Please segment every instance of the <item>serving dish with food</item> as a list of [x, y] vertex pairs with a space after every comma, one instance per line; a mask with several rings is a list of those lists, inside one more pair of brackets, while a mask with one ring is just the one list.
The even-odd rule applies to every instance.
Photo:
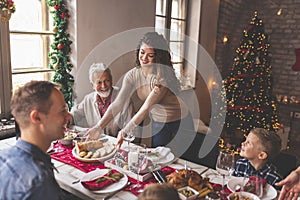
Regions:
[[[141, 168], [138, 177], [136, 171], [129, 170], [128, 157], [128, 151], [120, 149], [118, 149], [113, 158], [109, 159], [104, 162], [104, 166], [115, 169], [121, 172], [134, 179], [139, 179], [139, 181], [145, 181], [152, 177], [151, 171], [154, 170], [152, 161], [147, 159], [146, 161], [142, 162], [141, 163]], [[138, 159], [142, 159], [140, 156]]]
[[74, 132], [66, 131], [63, 138], [57, 141], [60, 142], [62, 145], [69, 146], [73, 145], [73, 141], [77, 136], [78, 135]]
[[78, 141], [72, 151], [73, 156], [77, 159], [83, 162], [103, 162], [108, 159], [112, 157], [115, 153], [116, 152], [116, 148], [114, 144], [110, 141], [104, 142], [99, 141], [95, 140], [96, 141], [79, 142]]
[[185, 187], [178, 189], [179, 196], [181, 200], [192, 200], [196, 199], [199, 194], [199, 192], [192, 188], [188, 186], [185, 186]]
[[[251, 192], [251, 188], [252, 188], [249, 184], [249, 178], [239, 177], [235, 177], [233, 176], [229, 179], [228, 184], [228, 188], [233, 192], [235, 192], [237, 187], [244, 185], [246, 186], [244, 191]], [[271, 200], [277, 197], [277, 192], [275, 188], [269, 184], [268, 183], [264, 183], [263, 186], [263, 194], [261, 198], [261, 200]]]
[[228, 198], [230, 200], [260, 200], [260, 198], [254, 194], [249, 192], [233, 192], [235, 193], [231, 193]]
[[199, 174], [196, 171], [188, 169], [180, 169], [166, 176], [167, 180], [168, 183], [172, 185], [177, 189], [183, 188], [188, 186], [192, 188], [198, 192], [197, 198], [201, 199], [202, 198], [211, 193], [214, 192], [213, 186], [209, 183], [209, 179], [208, 178], [204, 178]]
[[128, 181], [128, 177], [124, 174], [116, 170], [108, 169], [98, 169], [98, 168], [86, 174], [80, 181], [82, 186], [86, 189], [91, 191], [95, 193], [108, 193], [113, 192], [120, 189], [124, 187]]

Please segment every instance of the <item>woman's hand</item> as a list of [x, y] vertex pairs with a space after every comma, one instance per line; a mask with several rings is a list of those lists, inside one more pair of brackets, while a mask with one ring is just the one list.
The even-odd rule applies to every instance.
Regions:
[[93, 127], [87, 131], [84, 135], [85, 138], [86, 136], [86, 141], [94, 140], [98, 140], [99, 139], [101, 134], [102, 134], [102, 130], [99, 126], [95, 126]]
[[117, 149], [120, 149], [122, 144], [124, 140], [122, 132], [122, 130], [120, 130], [117, 137], [117, 144], [116, 145]]
[[280, 192], [280, 194], [278, 200], [285, 200], [283, 199], [295, 200], [297, 199], [300, 191], [300, 183], [299, 170], [300, 168], [297, 168], [298, 172], [296, 171], [291, 172], [286, 178], [278, 183], [276, 183], [276, 186], [283, 186]]

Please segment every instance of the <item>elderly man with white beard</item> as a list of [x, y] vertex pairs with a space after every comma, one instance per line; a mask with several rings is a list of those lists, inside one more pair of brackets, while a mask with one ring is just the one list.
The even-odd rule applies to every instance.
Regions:
[[[114, 100], [119, 92], [119, 88], [112, 85], [112, 76], [111, 71], [105, 64], [101, 63], [95, 63], [90, 66], [89, 73], [89, 79], [93, 87], [94, 91], [86, 95], [82, 101], [78, 104], [72, 107], [71, 112], [72, 118], [72, 124], [82, 127], [92, 127], [97, 124], [106, 111], [109, 106]], [[131, 101], [128, 105], [124, 105], [123, 111], [119, 114], [115, 116], [113, 121], [108, 125], [104, 131], [105, 134], [113, 136], [116, 136], [125, 123], [130, 120], [132, 115], [134, 111], [133, 106]]]

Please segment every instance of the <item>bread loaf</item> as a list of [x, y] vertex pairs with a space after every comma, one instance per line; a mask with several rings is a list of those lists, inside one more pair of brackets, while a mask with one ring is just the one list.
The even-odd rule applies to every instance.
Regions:
[[76, 148], [77, 152], [86, 151], [95, 151], [95, 150], [103, 147], [104, 146], [102, 142], [100, 141], [89, 141], [85, 142], [78, 142], [76, 146]]

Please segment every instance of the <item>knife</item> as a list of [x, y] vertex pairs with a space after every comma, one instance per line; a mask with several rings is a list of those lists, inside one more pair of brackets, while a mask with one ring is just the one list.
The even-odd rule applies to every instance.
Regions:
[[126, 187], [131, 185], [131, 182], [129, 181], [128, 180], [127, 184], [124, 185], [121, 189], [117, 190], [116, 191], [111, 193], [102, 199], [103, 200], [108, 200], [109, 199], [119, 192]]

